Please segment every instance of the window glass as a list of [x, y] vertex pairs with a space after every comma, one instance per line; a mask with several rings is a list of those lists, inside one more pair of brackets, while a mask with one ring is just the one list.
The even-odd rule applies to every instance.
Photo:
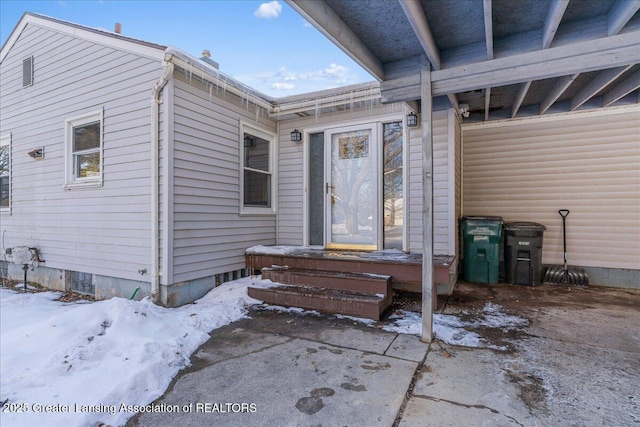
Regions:
[[244, 134], [245, 152], [245, 167], [269, 172], [269, 141], [259, 137], [246, 133]]
[[[269, 135], [256, 130], [256, 132], [243, 132], [242, 149], [242, 170], [243, 185], [242, 208], [271, 208], [273, 199], [271, 162], [272, 148], [273, 140], [268, 139]], [[252, 212], [248, 210], [244, 212]]]
[[101, 111], [66, 120], [67, 131], [67, 148], [66, 177], [65, 184], [71, 186], [92, 186], [101, 185], [102, 177], [102, 111]]
[[75, 165], [75, 176], [78, 178], [84, 178], [99, 177], [100, 173], [100, 156], [99, 151], [98, 153], [80, 154], [74, 156]]
[[383, 147], [384, 163], [383, 186], [384, 208], [384, 249], [397, 249], [402, 250], [403, 246], [403, 234], [402, 232], [404, 211], [403, 194], [403, 131], [402, 122], [393, 122], [383, 124]]
[[100, 147], [100, 122], [96, 122], [88, 124], [73, 127], [73, 152], [88, 150], [89, 149], [95, 149]]
[[244, 170], [244, 206], [270, 207], [270, 185], [271, 187], [270, 175], [249, 170]]

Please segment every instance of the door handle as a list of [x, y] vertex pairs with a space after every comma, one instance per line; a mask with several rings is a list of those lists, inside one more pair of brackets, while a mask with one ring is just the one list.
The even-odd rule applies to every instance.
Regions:
[[335, 186], [331, 185], [328, 183], [326, 183], [326, 192], [328, 195], [330, 187], [332, 190], [333, 188], [334, 190]]

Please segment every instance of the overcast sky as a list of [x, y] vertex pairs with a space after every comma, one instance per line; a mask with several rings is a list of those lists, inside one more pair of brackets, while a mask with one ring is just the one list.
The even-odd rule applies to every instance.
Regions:
[[54, 0], [38, 1], [0, 0], [0, 42], [3, 46], [24, 12], [33, 12], [90, 27], [113, 31], [116, 22], [121, 23], [123, 35], [159, 44], [177, 47], [196, 57], [200, 57], [203, 49], [209, 49], [213, 60], [219, 63], [221, 71], [266, 94], [278, 97], [375, 80], [299, 15], [283, 1], [207, 0], [194, 1]]

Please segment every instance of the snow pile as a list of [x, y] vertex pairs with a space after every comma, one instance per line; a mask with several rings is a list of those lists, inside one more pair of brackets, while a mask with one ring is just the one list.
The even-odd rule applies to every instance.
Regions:
[[[529, 320], [521, 317], [503, 313], [500, 305], [487, 303], [479, 315], [471, 320], [465, 320], [455, 315], [434, 313], [433, 318], [433, 330], [436, 338], [448, 344], [469, 347], [483, 347], [504, 350], [507, 347], [491, 345], [481, 335], [469, 329], [484, 328], [499, 329], [506, 331], [529, 325]], [[390, 323], [383, 325], [382, 329], [393, 332], [417, 335], [422, 335], [422, 321], [421, 314], [402, 310], [398, 310], [389, 317]], [[466, 315], [463, 317], [472, 317]]]
[[286, 255], [290, 253], [296, 249], [300, 249], [300, 247], [284, 246], [269, 246], [257, 245], [246, 249], [245, 253], [248, 254], [276, 255]]
[[136, 411], [123, 409], [122, 405], [146, 405], [162, 395], [178, 371], [189, 364], [189, 356], [209, 338], [208, 332], [246, 316], [246, 305], [259, 302], [247, 296], [246, 287], [257, 281], [247, 278], [219, 286], [193, 304], [170, 310], [153, 304], [148, 299], [139, 302], [118, 298], [92, 303], [64, 303], [55, 301], [61, 294], [53, 292], [22, 293], [0, 288], [0, 402], [5, 402], [0, 418], [1, 426], [94, 425], [101, 422], [112, 425], [123, 425]]
[[[267, 280], [244, 278], [217, 287], [195, 303], [178, 308], [168, 309], [153, 304], [148, 300], [134, 301], [118, 298], [92, 303], [83, 302], [67, 303], [56, 301], [61, 295], [55, 292], [24, 293], [0, 288], [0, 402], [3, 406], [0, 416], [0, 426], [61, 426], [109, 424], [122, 425], [137, 412], [153, 410], [152, 402], [163, 394], [178, 371], [189, 365], [190, 356], [209, 336], [210, 331], [246, 316], [246, 306], [261, 303], [247, 295], [247, 286], [269, 287], [275, 284]], [[481, 313], [467, 321], [455, 315], [434, 314], [434, 330], [437, 338], [450, 344], [474, 347], [491, 347], [484, 339], [468, 328], [517, 328], [527, 324], [528, 320], [502, 313], [500, 306], [488, 303]], [[400, 333], [420, 335], [422, 322], [420, 314], [399, 310], [382, 325], [383, 329]], [[302, 315], [319, 313], [302, 309], [265, 306], [269, 309]], [[372, 327], [380, 325], [371, 320], [337, 316], [367, 324]]]

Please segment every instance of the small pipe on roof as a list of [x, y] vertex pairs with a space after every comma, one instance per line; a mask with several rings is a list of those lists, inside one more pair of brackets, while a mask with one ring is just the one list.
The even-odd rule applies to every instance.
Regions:
[[116, 21], [114, 32], [118, 34], [121, 34], [122, 32], [122, 24], [117, 22]]

